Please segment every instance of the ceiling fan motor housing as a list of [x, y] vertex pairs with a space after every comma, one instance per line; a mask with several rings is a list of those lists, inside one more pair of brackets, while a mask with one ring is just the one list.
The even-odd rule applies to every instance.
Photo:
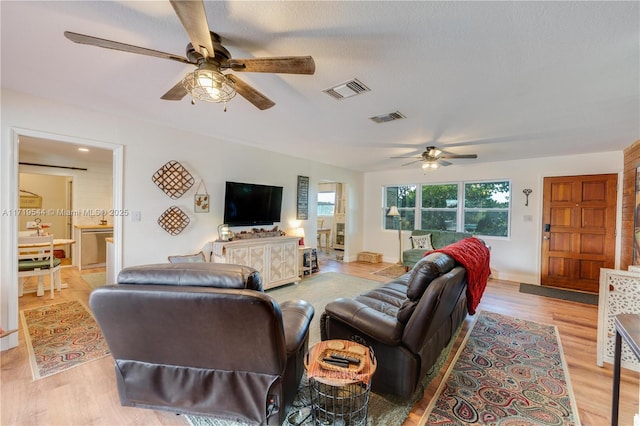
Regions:
[[191, 62], [199, 64], [204, 60], [215, 63], [219, 66], [231, 58], [230, 52], [222, 45], [220, 36], [214, 32], [210, 31], [211, 39], [214, 51], [215, 52], [209, 52], [209, 56], [206, 58], [202, 55], [200, 51], [195, 49], [191, 43], [188, 43], [186, 47], [186, 56]]

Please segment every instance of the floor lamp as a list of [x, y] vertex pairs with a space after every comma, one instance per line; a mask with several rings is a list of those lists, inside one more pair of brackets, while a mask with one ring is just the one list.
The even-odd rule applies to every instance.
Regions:
[[401, 226], [401, 216], [396, 205], [390, 207], [388, 214], [387, 212], [387, 216], [392, 217], [397, 217], [398, 219], [398, 224], [399, 246], [399, 259], [397, 263], [399, 265], [403, 265], [402, 253]]

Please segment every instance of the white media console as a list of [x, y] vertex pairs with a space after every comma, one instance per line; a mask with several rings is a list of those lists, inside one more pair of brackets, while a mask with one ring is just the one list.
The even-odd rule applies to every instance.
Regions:
[[294, 236], [275, 237], [241, 239], [230, 241], [213, 241], [208, 244], [208, 254], [211, 262], [237, 264], [249, 266], [259, 271], [262, 277], [264, 290], [286, 284], [300, 282], [298, 269], [299, 265], [299, 243], [300, 237]]

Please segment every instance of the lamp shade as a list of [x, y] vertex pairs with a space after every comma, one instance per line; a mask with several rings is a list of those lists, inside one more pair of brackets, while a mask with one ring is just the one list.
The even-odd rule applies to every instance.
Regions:
[[394, 205], [393, 207], [392, 205], [387, 214], [387, 216], [393, 217], [400, 216], [400, 212], [398, 210], [397, 206]]

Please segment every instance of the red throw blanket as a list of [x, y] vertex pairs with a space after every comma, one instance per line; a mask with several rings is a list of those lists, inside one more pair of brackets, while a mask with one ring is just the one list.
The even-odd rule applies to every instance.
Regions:
[[490, 273], [490, 253], [483, 241], [473, 237], [469, 237], [452, 244], [445, 247], [427, 252], [424, 256], [434, 252], [441, 252], [450, 256], [457, 262], [464, 266], [467, 272], [467, 305], [468, 311], [471, 315], [475, 314], [478, 305], [484, 292]]

